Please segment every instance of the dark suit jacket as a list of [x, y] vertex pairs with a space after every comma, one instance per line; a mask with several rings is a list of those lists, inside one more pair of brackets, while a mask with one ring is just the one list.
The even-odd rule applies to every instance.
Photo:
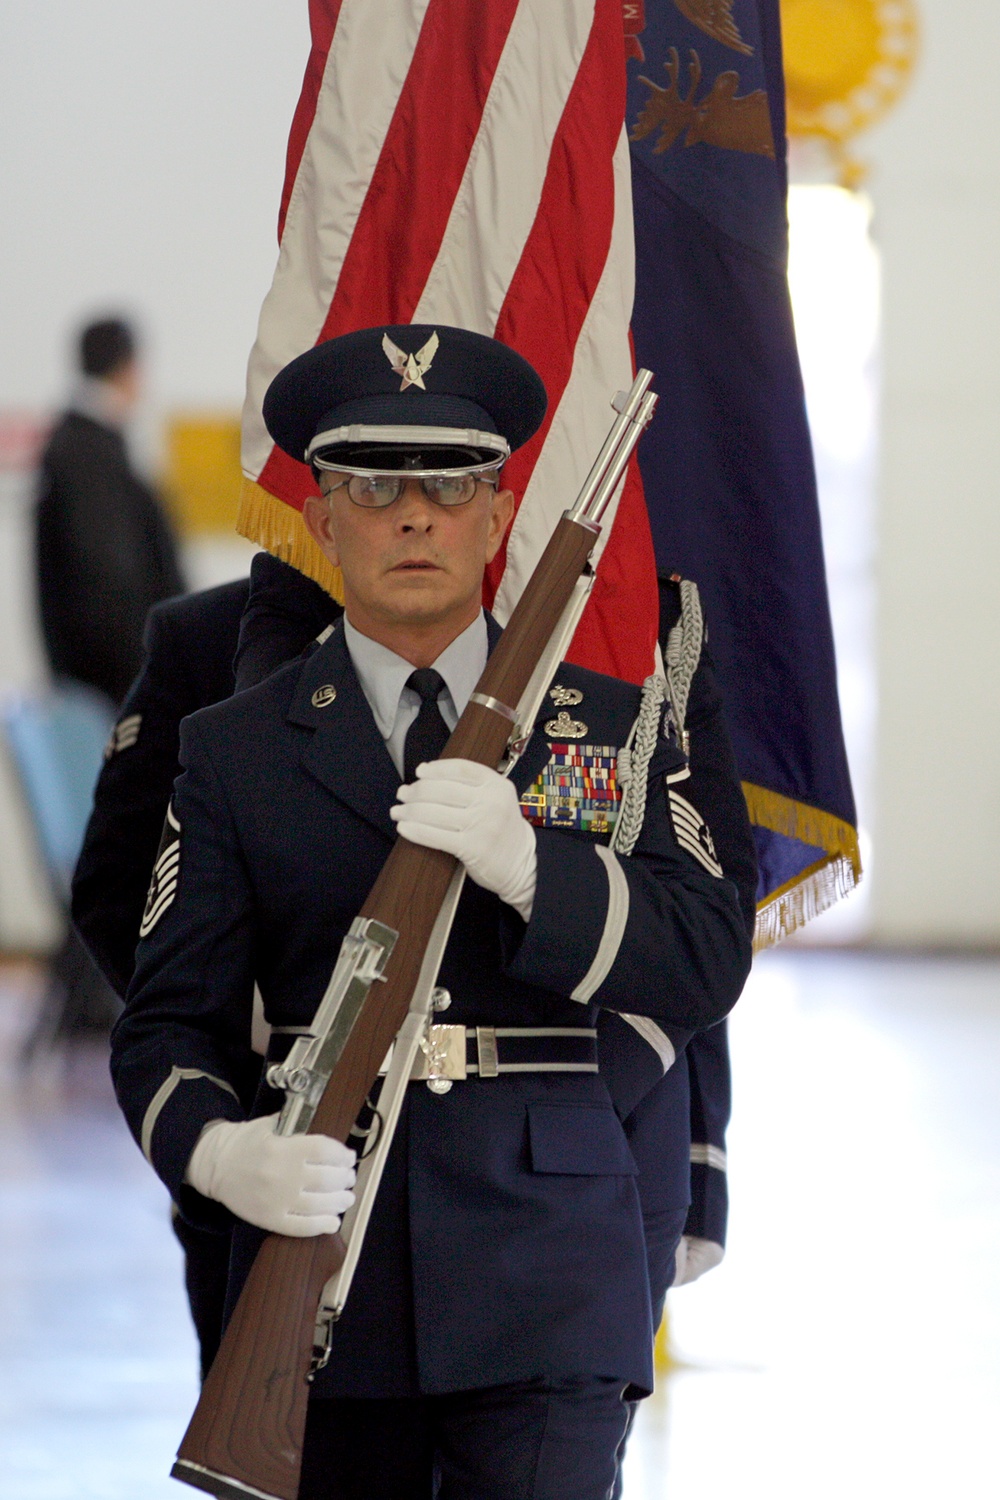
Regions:
[[123, 699], [141, 666], [143, 630], [151, 606], [184, 590], [171, 530], [156, 496], [131, 469], [123, 435], [84, 415], [69, 412], [57, 423], [43, 451], [36, 522], [36, 562], [42, 627], [52, 671], [95, 686], [117, 704]]
[[[126, 1008], [112, 1039], [117, 1094], [136, 1137], [187, 1216], [210, 1222], [220, 1210], [183, 1185], [183, 1172], [200, 1131], [211, 1118], [244, 1118], [260, 1068], [250, 1049], [250, 997], [255, 978], [274, 1027], [306, 1023], [324, 990], [338, 947], [391, 849], [395, 831], [388, 814], [399, 780], [352, 668], [340, 629], [323, 646], [254, 689], [193, 716], [182, 728], [182, 763], [168, 834], [179, 846], [164, 863]], [[352, 1294], [316, 1394], [386, 1395], [461, 1389], [551, 1374], [612, 1374], [643, 1388], [651, 1386], [649, 1294], [634, 1161], [601, 1076], [516, 1074], [435, 1096], [419, 1086], [410, 1089]], [[718, 1022], [736, 1000], [749, 967], [750, 947], [734, 886], [708, 872], [676, 842], [663, 779], [683, 763], [678, 750], [662, 737], [651, 761], [645, 824], [633, 856], [605, 864], [593, 835], [538, 828], [538, 881], [534, 908], [527, 926], [495, 897], [468, 883], [440, 974], [453, 999], [448, 1021], [467, 1024], [592, 1026], [602, 1005], [652, 1017], [682, 1046], [691, 1030]], [[639, 689], [564, 665], [559, 680], [580, 689], [593, 743], [622, 746], [638, 710]], [[549, 760], [550, 746], [538, 728], [512, 778], [522, 792]], [[570, 999], [601, 951], [611, 966], [586, 1001]], [[239, 1225], [233, 1260], [244, 1265], [259, 1236]], [[314, 707], [313, 693], [330, 682], [338, 689], [333, 704]], [[274, 1110], [267, 1089], [256, 1110]], [[672, 1148], [687, 1157], [687, 1136]]]

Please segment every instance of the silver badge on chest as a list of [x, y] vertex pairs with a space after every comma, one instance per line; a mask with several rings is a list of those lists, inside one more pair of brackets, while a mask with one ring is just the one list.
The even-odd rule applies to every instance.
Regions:
[[580, 739], [588, 733], [588, 725], [582, 721], [572, 719], [566, 711], [562, 709], [555, 719], [548, 721], [544, 727], [546, 735], [550, 736], [555, 739]]

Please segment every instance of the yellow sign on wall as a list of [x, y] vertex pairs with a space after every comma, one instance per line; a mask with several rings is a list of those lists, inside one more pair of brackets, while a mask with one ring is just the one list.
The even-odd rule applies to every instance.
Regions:
[[240, 463], [240, 418], [231, 414], [202, 414], [193, 415], [176, 414], [167, 423], [167, 466], [162, 485], [178, 525], [183, 533], [234, 532], [243, 481]]

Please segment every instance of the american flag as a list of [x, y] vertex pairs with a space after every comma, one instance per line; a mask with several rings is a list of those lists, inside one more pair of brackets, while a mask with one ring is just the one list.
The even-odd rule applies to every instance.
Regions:
[[[314, 486], [310, 471], [273, 447], [260, 416], [267, 383], [288, 361], [324, 339], [379, 323], [447, 323], [494, 336], [518, 350], [539, 371], [549, 395], [549, 411], [540, 433], [508, 462], [503, 480], [520, 502], [511, 532], [487, 579], [486, 601], [501, 622], [507, 619], [563, 510], [573, 501], [613, 418], [609, 400], [632, 382], [633, 364], [629, 328], [635, 286], [629, 147], [625, 126], [625, 27], [620, 0], [346, 0], [310, 0], [312, 48], [291, 130], [279, 225], [280, 255], [250, 358], [243, 424], [243, 466], [248, 482], [240, 529], [309, 571], [307, 552], [294, 515]], [[618, 498], [613, 530], [606, 525], [598, 581], [570, 653], [576, 662], [638, 682], [652, 669], [658, 616], [655, 562], [641, 481], [634, 463]]]

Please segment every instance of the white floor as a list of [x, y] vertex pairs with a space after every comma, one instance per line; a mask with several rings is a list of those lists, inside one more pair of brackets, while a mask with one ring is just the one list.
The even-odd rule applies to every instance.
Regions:
[[671, 1297], [672, 1340], [681, 1364], [646, 1405], [628, 1461], [627, 1500], [757, 1500], [884, 1500], [1000, 1496], [1000, 1278], [1000, 963], [777, 954], [759, 963], [732, 1020], [736, 1104], [730, 1138], [731, 1230], [726, 1262], [702, 1282]]
[[[627, 1462], [626, 1500], [884, 1500], [1000, 1496], [994, 1425], [1000, 1404], [1000, 1140], [1000, 963], [788, 953], [761, 960], [732, 1021], [737, 1100], [730, 1144], [732, 1211], [729, 1253], [723, 1267], [671, 1299], [671, 1336], [678, 1365], [644, 1407]], [[9, 1062], [13, 1037], [23, 1026], [31, 976], [0, 969], [0, 1022], [7, 1034], [0, 1112], [0, 1495], [4, 1500], [178, 1500], [187, 1492], [166, 1476], [195, 1394], [194, 1351], [164, 1197], [118, 1120], [98, 1054], [18, 1080]]]

